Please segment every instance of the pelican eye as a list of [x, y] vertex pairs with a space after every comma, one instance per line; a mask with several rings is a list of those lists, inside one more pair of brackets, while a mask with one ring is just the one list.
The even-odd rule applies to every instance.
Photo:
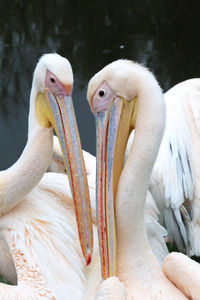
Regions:
[[104, 90], [100, 90], [98, 94], [99, 94], [100, 97], [104, 97], [106, 95], [106, 91]]
[[50, 81], [53, 83], [55, 83], [55, 79], [52, 77], [51, 76]]

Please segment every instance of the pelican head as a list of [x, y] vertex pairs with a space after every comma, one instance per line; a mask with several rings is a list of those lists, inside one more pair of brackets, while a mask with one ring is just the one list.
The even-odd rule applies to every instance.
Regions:
[[[151, 85], [152, 81], [156, 82], [155, 78], [147, 69], [136, 63], [126, 60], [118, 60], [108, 65], [99, 72], [93, 76], [88, 85], [88, 99], [91, 109], [95, 116], [96, 124], [97, 150], [97, 165], [96, 188], [97, 216], [99, 239], [99, 244], [101, 257], [102, 277], [105, 279], [116, 274], [116, 235], [115, 220], [114, 201], [117, 189], [119, 178], [123, 168], [124, 154], [129, 135], [136, 125], [137, 113], [139, 108], [138, 101], [139, 97], [146, 97], [146, 91]], [[145, 84], [145, 89], [142, 88]], [[148, 111], [148, 104], [146, 108]], [[161, 95], [160, 87], [159, 91]]]
[[[62, 151], [65, 164], [69, 179], [72, 194], [75, 206], [79, 234], [82, 250], [87, 263], [90, 262], [92, 251], [92, 225], [91, 212], [88, 187], [85, 167], [82, 153], [80, 140], [72, 101], [73, 75], [71, 65], [67, 59], [55, 53], [56, 54], [47, 54], [42, 56], [37, 65], [34, 73], [31, 97], [29, 120], [29, 125], [33, 130], [32, 122], [37, 123], [40, 127], [48, 128], [53, 127], [58, 137]], [[34, 131], [29, 129], [29, 135]]]

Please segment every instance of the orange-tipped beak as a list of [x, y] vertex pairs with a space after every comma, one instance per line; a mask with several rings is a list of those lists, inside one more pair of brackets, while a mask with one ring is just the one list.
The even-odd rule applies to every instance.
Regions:
[[110, 114], [106, 111], [98, 113], [95, 117], [96, 121], [97, 150], [97, 178], [96, 186], [97, 215], [99, 235], [99, 243], [101, 256], [102, 276], [105, 279], [110, 276], [116, 275], [116, 239], [115, 216], [114, 201], [113, 178], [113, 167], [117, 132], [116, 128], [118, 128], [120, 118], [123, 104], [119, 98], [116, 98], [113, 104]]
[[72, 92], [72, 85], [62, 85], [55, 76], [48, 71], [47, 74], [47, 79], [51, 77], [54, 81], [46, 80], [48, 83], [44, 94], [40, 93], [37, 99], [37, 109], [40, 120], [44, 125], [48, 122], [53, 125], [59, 140], [62, 151], [66, 169], [69, 178], [70, 186], [75, 208], [80, 242], [83, 253], [87, 264], [89, 264], [91, 260], [93, 244], [92, 219], [88, 185], [86, 171], [82, 152], [80, 139], [73, 106], [71, 94]]
[[105, 80], [96, 91], [90, 104], [91, 108], [95, 115], [96, 125], [96, 150], [97, 154], [96, 163], [96, 199], [97, 221], [99, 240], [99, 247], [100, 251], [102, 275], [103, 279], [111, 276], [115, 276], [117, 271], [117, 260], [116, 237], [115, 212], [115, 194], [116, 194], [119, 177], [122, 169], [125, 149], [129, 135], [131, 131], [131, 126], [130, 126], [133, 109], [133, 101], [129, 102], [122, 98], [116, 96], [106, 81]]
[[87, 264], [91, 261], [92, 249], [93, 245], [92, 226], [92, 222], [90, 202], [89, 195], [88, 185], [85, 166], [83, 158], [81, 146], [78, 129], [71, 97], [69, 96], [58, 96], [56, 102], [53, 94], [47, 93], [48, 98], [52, 107], [52, 111], [54, 112], [55, 124], [56, 122], [55, 130], [59, 139], [61, 146], [65, 163], [66, 169], [68, 174], [70, 185], [75, 207], [78, 228], [79, 236], [80, 241], [82, 250]]

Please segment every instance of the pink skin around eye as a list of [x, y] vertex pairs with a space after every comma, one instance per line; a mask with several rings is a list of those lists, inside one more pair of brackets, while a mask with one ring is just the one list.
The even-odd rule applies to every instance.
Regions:
[[48, 70], [47, 70], [46, 74], [45, 83], [45, 89], [52, 91], [56, 96], [63, 95], [67, 95], [67, 96], [71, 95], [72, 91], [72, 85], [68, 86], [63, 85], [55, 75]]
[[[108, 83], [105, 80], [97, 89], [92, 99], [92, 110], [94, 114], [98, 114], [96, 113], [106, 110], [110, 104], [116, 96], [116, 95], [112, 90]], [[103, 96], [99, 96], [101, 95], [101, 91], [104, 91], [105, 95]]]

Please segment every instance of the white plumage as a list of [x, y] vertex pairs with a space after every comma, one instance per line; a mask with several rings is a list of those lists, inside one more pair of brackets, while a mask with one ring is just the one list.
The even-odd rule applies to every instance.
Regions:
[[[164, 259], [169, 253], [165, 240], [168, 234], [164, 227], [160, 225], [158, 221], [159, 219], [159, 212], [150, 192], [148, 190], [147, 195], [145, 209], [145, 219], [147, 234], [151, 248], [157, 259], [160, 265], [162, 265]], [[53, 153], [52, 158], [48, 171], [52, 172], [65, 173], [64, 164], [61, 150], [59, 145], [58, 138], [54, 135]], [[95, 190], [96, 182], [96, 158], [89, 153], [83, 150], [83, 154], [86, 166], [86, 172], [90, 179], [90, 183], [92, 184]], [[129, 139], [128, 145], [126, 150], [125, 161], [130, 150], [130, 145], [133, 139]]]
[[[143, 67], [128, 61], [119, 60], [107, 66], [93, 77], [89, 83], [88, 92], [89, 102], [93, 111], [100, 117], [113, 109], [115, 103], [122, 103], [121, 118], [116, 129], [118, 132], [115, 144], [114, 156], [116, 155], [118, 163], [120, 160], [120, 147], [124, 147], [123, 134], [130, 132], [131, 127], [135, 127], [136, 132], [132, 146], [123, 169], [120, 174], [115, 200], [116, 226], [117, 252], [117, 268], [116, 275], [118, 279], [114, 276], [105, 280], [97, 292], [97, 299], [112, 299], [115, 293], [115, 289], [119, 290], [117, 299], [187, 299], [164, 275], [150, 248], [145, 229], [144, 214], [145, 200], [151, 173], [159, 148], [164, 129], [165, 109], [164, 102], [161, 90], [157, 82], [151, 73]], [[128, 103], [136, 101], [138, 102], [138, 111], [135, 119], [135, 106]], [[129, 111], [126, 107], [134, 109], [131, 112], [131, 117], [129, 120]], [[109, 157], [109, 149], [105, 157]], [[106, 103], [102, 110], [102, 103]], [[106, 130], [106, 126], [102, 129]], [[110, 235], [107, 239], [111, 239]]]
[[150, 185], [150, 189], [158, 207], [160, 212], [160, 218], [161, 224], [165, 226], [168, 232], [170, 242], [175, 241], [179, 249], [182, 251], [186, 250], [187, 254], [200, 256], [200, 201], [199, 174], [198, 162], [200, 159], [200, 98], [200, 79], [191, 79], [177, 85], [168, 91], [165, 95], [166, 111], [167, 115], [165, 132], [151, 178]]
[[[153, 170], [150, 182], [150, 191], [155, 201], [159, 211], [159, 223], [164, 226], [168, 232], [169, 242], [175, 242], [179, 250], [186, 253], [191, 256], [192, 255], [200, 256], [200, 224], [198, 220], [200, 219], [200, 204], [199, 173], [198, 162], [200, 159], [200, 150], [199, 152], [200, 143], [200, 79], [190, 79], [178, 84], [172, 88], [164, 95], [166, 107], [166, 126], [158, 155]], [[127, 149], [128, 154], [134, 137], [134, 131], [129, 138]]]
[[[0, 300], [27, 299], [49, 299], [53, 300], [80, 299], [83, 293], [85, 278], [84, 272], [85, 264], [80, 245], [73, 202], [69, 182], [66, 175], [54, 173], [45, 173], [51, 160], [53, 141], [53, 132], [51, 124], [55, 126], [58, 133], [60, 129], [58, 119], [52, 117], [54, 110], [49, 108], [49, 103], [65, 102], [65, 97], [69, 102], [73, 79], [73, 75], [69, 61], [55, 53], [42, 56], [37, 65], [34, 75], [30, 99], [29, 130], [27, 144], [21, 156], [15, 164], [8, 169], [0, 172], [0, 273], [15, 286], [0, 283]], [[89, 183], [91, 187], [90, 192], [91, 201], [94, 207], [94, 187]], [[79, 186], [76, 179], [73, 183], [77, 194]], [[71, 143], [60, 136], [61, 143], [68, 143], [68, 148]], [[85, 177], [84, 170], [80, 169], [83, 175], [82, 181]], [[65, 106], [60, 107], [61, 114]]]
[[[38, 185], [21, 201], [19, 205], [0, 219], [0, 228], [2, 235], [5, 239], [11, 252], [10, 260], [12, 258], [16, 267], [11, 269], [12, 264], [5, 265], [5, 256], [0, 256], [0, 273], [13, 284], [17, 284], [17, 288], [12, 286], [6, 286], [0, 283], [0, 300], [6, 300], [10, 297], [4, 295], [4, 291], [8, 288], [12, 300], [17, 299], [17, 292], [24, 299], [39, 299], [44, 294], [45, 299], [81, 299], [84, 288], [85, 277], [84, 273], [85, 265], [79, 244], [78, 235], [72, 198], [68, 181], [66, 176], [62, 174], [50, 173], [46, 173]], [[90, 194], [93, 205], [95, 197], [93, 185], [91, 187]], [[11, 270], [8, 277], [8, 265]], [[27, 294], [24, 294], [24, 288], [27, 288]], [[22, 258], [17, 261], [17, 255]], [[49, 293], [45, 294], [46, 289]], [[38, 290], [38, 294], [34, 292]], [[5, 255], [9, 254], [6, 251]], [[16, 276], [17, 271], [18, 281]]]

